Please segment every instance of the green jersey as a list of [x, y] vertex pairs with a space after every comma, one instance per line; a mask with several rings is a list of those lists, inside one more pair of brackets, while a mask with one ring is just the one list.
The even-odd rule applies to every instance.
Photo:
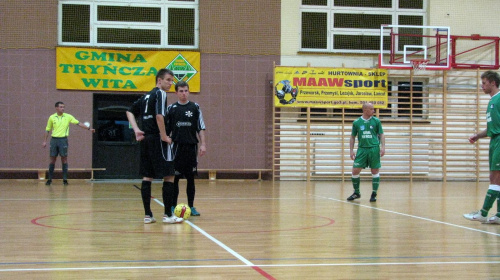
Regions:
[[487, 111], [486, 109], [487, 129], [487, 136], [492, 137], [496, 135], [500, 134], [500, 94], [498, 93], [497, 93], [493, 96], [492, 96], [488, 104]]
[[352, 128], [351, 136], [358, 136], [358, 148], [368, 148], [378, 146], [380, 145], [380, 141], [378, 136], [383, 133], [382, 125], [379, 119], [372, 116], [370, 119], [366, 120], [361, 117], [354, 121]]

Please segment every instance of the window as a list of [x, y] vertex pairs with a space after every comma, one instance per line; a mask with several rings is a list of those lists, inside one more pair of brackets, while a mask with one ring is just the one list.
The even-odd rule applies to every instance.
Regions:
[[[301, 51], [314, 52], [361, 53], [380, 53], [380, 26], [384, 24], [393, 25], [408, 25], [421, 26], [426, 24], [426, 0], [305, 0], [301, 1]], [[390, 36], [384, 36], [383, 43], [385, 50], [390, 48]]]
[[389, 81], [388, 90], [388, 109], [380, 109], [380, 118], [388, 118], [409, 119], [411, 117], [415, 119], [427, 118], [424, 114], [424, 97], [423, 92], [424, 82], [413, 82], [412, 88], [409, 81]]
[[158, 48], [171, 48], [194, 49], [198, 48], [199, 36], [198, 0], [149, 0], [139, 1], [125, 0], [121, 1], [115, 0], [59, 0], [59, 15], [58, 38], [60, 46], [76, 46]]

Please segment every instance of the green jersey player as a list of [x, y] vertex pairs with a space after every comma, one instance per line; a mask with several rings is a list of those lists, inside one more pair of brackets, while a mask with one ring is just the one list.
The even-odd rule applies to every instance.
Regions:
[[480, 132], [469, 137], [469, 141], [471, 144], [476, 142], [479, 138], [490, 137], [489, 154], [490, 184], [481, 210], [476, 211], [468, 214], [464, 214], [464, 217], [469, 220], [483, 222], [481, 223], [500, 224], [500, 201], [497, 201], [497, 214], [488, 219], [487, 216], [489, 211], [500, 194], [500, 96], [499, 92], [500, 78], [499, 74], [493, 71], [486, 71], [481, 76], [483, 93], [489, 94], [491, 98], [486, 111], [487, 128]]
[[[370, 201], [375, 203], [380, 180], [379, 171], [381, 166], [380, 159], [385, 153], [385, 139], [381, 123], [379, 119], [373, 116], [375, 110], [373, 104], [369, 103], [366, 103], [362, 105], [363, 115], [353, 122], [352, 130], [350, 140], [350, 156], [353, 161], [352, 178], [354, 193], [346, 199], [350, 201], [361, 197], [359, 188], [360, 182], [360, 173], [363, 168], [370, 167], [372, 175], [372, 188], [373, 190]], [[356, 136], [358, 139], [358, 148], [356, 153], [354, 153], [354, 147]]]

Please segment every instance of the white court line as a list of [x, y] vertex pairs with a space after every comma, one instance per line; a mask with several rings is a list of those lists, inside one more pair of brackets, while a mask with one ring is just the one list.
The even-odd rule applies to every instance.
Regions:
[[[0, 269], [0, 272], [16, 272], [39, 271], [67, 271], [90, 270], [116, 270], [149, 269], [175, 269], [198, 268], [239, 268], [248, 267], [248, 265], [197, 265], [189, 266], [184, 265], [180, 266], [144, 266], [122, 267], [95, 267], [51, 268], [37, 268], [15, 269]], [[500, 264], [500, 261], [479, 261], [475, 262], [395, 262], [373, 263], [337, 263], [315, 264], [266, 264], [258, 265], [258, 267], [321, 267], [348, 266], [386, 266], [409, 265], [449, 265], [472, 264]]]
[[[254, 264], [233, 250], [215, 238], [210, 235], [200, 228], [187, 220], [184, 221], [187, 223], [196, 230], [215, 243], [224, 249], [232, 255], [241, 261], [247, 265], [245, 266], [255, 266]], [[162, 202], [155, 198], [153, 198], [154, 200], [155, 201], [163, 207], [165, 206]]]
[[431, 219], [413, 215], [403, 213], [384, 209], [350, 202], [333, 198], [317, 195], [307, 194], [306, 192], [307, 195], [311, 196], [325, 199], [344, 203], [358, 206], [380, 211], [404, 216], [422, 220], [437, 223], [446, 225], [459, 228], [475, 231], [500, 237], [500, 234], [482, 230], [477, 229], [458, 225]]

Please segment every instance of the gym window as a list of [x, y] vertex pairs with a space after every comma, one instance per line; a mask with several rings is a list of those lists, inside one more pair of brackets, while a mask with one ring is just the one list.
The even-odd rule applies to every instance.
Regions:
[[58, 43], [62, 46], [124, 47], [145, 48], [156, 48], [197, 49], [199, 40], [199, 25], [198, 0], [146, 0], [142, 1], [122, 0], [109, 0], [105, 1], [99, 0], [59, 0]]
[[[384, 24], [397, 25], [410, 25], [421, 26], [426, 24], [426, 0], [301, 0], [301, 51], [308, 52], [362, 53], [378, 53], [380, 49], [380, 26]], [[386, 35], [383, 39], [384, 49], [389, 49], [390, 43], [390, 37]]]

